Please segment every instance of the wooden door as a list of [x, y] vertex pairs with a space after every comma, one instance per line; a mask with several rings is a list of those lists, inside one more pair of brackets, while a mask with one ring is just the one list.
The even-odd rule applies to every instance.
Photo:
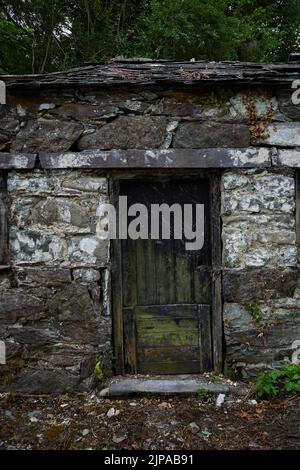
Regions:
[[[170, 206], [175, 203], [180, 204], [204, 205], [204, 244], [201, 250], [186, 250], [185, 239], [175, 241], [172, 231], [170, 240], [159, 239], [155, 240], [150, 239], [124, 240], [117, 241], [120, 261], [120, 284], [116, 287], [121, 289], [120, 308], [122, 316], [123, 371], [130, 373], [155, 374], [170, 374], [197, 373], [212, 370], [213, 364], [212, 319], [212, 237], [210, 179], [204, 178], [157, 178], [153, 180], [120, 180], [118, 195], [127, 196], [128, 207], [135, 203], [143, 203], [150, 211], [150, 205], [166, 203]], [[149, 235], [151, 232], [150, 215], [149, 217]]]

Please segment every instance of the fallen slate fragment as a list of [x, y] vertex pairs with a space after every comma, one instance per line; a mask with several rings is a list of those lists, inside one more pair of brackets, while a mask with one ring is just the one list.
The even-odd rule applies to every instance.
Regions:
[[105, 388], [101, 390], [99, 394], [101, 397], [107, 396], [109, 393], [109, 388]]
[[36, 417], [30, 417], [30, 422], [35, 423], [39, 421]]
[[249, 403], [252, 405], [256, 406], [258, 404], [257, 400], [253, 399], [249, 400]]
[[107, 417], [110, 418], [114, 416], [118, 416], [120, 414], [120, 410], [118, 410], [114, 408], [110, 408], [108, 412], [107, 413]]
[[188, 427], [192, 434], [197, 434], [200, 430], [199, 426], [194, 422], [191, 422], [188, 426]]
[[13, 415], [11, 411], [9, 410], [5, 410], [4, 413], [5, 417], [13, 421], [17, 420], [16, 419]]
[[35, 410], [31, 412], [28, 412], [28, 416], [29, 418], [33, 418], [40, 419], [42, 416], [42, 412], [38, 410]]
[[113, 440], [114, 443], [118, 443], [117, 444], [122, 442], [127, 439], [127, 436], [125, 435], [121, 436], [113, 436], [112, 440]]
[[38, 109], [40, 111], [53, 109], [57, 106], [53, 103], [44, 103], [40, 104], [40, 105]]
[[216, 405], [217, 407], [221, 407], [225, 400], [225, 394], [219, 394], [216, 401]]

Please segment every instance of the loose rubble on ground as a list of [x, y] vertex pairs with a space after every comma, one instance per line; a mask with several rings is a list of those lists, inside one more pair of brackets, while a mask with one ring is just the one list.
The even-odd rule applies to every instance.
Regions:
[[50, 396], [20, 396], [2, 393], [0, 397], [0, 449], [23, 449], [27, 450], [40, 449], [60, 449], [65, 450], [88, 449], [92, 450], [141, 449], [149, 450], [238, 449], [300, 449], [300, 399], [296, 396], [282, 401], [268, 402], [257, 402], [252, 396], [212, 395], [204, 398], [194, 397], [151, 397], [114, 399], [104, 398], [95, 393], [90, 394]]

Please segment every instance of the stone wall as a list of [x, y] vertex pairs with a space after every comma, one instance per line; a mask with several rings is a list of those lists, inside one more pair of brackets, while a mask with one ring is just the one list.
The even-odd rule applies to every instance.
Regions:
[[[137, 149], [174, 148], [248, 147], [256, 136], [251, 134], [249, 126], [249, 118], [254, 105], [257, 120], [262, 120], [272, 108], [269, 120], [278, 122], [277, 130], [270, 126], [270, 136], [260, 139], [271, 145], [291, 145], [290, 125], [286, 126], [285, 121], [289, 120], [293, 109], [284, 93], [260, 88], [253, 91], [222, 89], [216, 88], [212, 90], [200, 89], [194, 91], [158, 88], [148, 90], [122, 87], [122, 89], [84, 92], [80, 90], [61, 91], [61, 92], [46, 90], [38, 92], [33, 96], [22, 91], [8, 96], [9, 112], [2, 111], [0, 115], [0, 152], [61, 152], [71, 150], [80, 151], [94, 149]], [[298, 145], [299, 124], [294, 124], [294, 145]]]
[[[0, 167], [6, 170], [7, 183], [10, 255], [9, 267], [0, 270], [0, 336], [7, 344], [8, 366], [1, 366], [2, 388], [33, 393], [88, 389], [94, 384], [94, 367], [99, 361], [105, 374], [110, 374], [113, 363], [109, 293], [109, 244], [97, 234], [97, 212], [101, 204], [108, 201], [109, 167], [127, 168], [143, 160], [143, 167], [161, 167], [186, 167], [185, 158], [192, 168], [222, 167], [222, 210], [224, 330], [226, 346], [225, 366], [228, 373], [237, 372], [249, 378], [261, 368], [277, 366], [291, 358], [292, 342], [300, 338], [300, 288], [298, 280], [295, 210], [295, 167], [300, 167], [300, 108], [291, 104], [291, 89], [265, 87], [246, 89], [215, 86], [186, 88], [124, 86], [106, 89], [42, 89], [33, 93], [24, 89], [12, 91], [8, 97], [8, 107], [0, 107]], [[80, 166], [92, 168], [79, 171]]]
[[8, 202], [10, 226], [10, 271], [1, 271], [0, 298], [1, 337], [6, 341], [8, 364], [2, 378], [3, 385], [8, 385], [10, 390], [29, 392], [62, 392], [69, 389], [82, 390], [92, 386], [95, 364], [100, 361], [104, 373], [110, 373], [112, 356], [111, 343], [111, 322], [108, 298], [108, 242], [97, 235], [97, 212], [99, 205], [107, 200], [107, 179], [96, 172], [56, 171], [47, 173], [37, 170], [25, 173], [9, 172], [7, 180]]
[[228, 171], [222, 176], [223, 266], [224, 324], [226, 347], [226, 366], [247, 376], [255, 375], [259, 369], [278, 366], [291, 358], [293, 341], [300, 338], [300, 285], [298, 279], [295, 216], [295, 180], [293, 171], [267, 171], [250, 170], [246, 171]]

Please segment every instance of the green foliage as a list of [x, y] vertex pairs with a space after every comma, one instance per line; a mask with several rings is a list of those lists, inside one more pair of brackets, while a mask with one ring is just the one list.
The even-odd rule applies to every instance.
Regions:
[[213, 60], [234, 59], [239, 34], [234, 33], [238, 30], [238, 19], [227, 14], [228, 0], [185, 0], [166, 0], [162, 1], [152, 0], [149, 4], [149, 14], [139, 17], [136, 26], [136, 33], [138, 37], [134, 48], [137, 55], [144, 55], [155, 58], [180, 59], [195, 57]]
[[196, 393], [197, 397], [203, 401], [207, 401], [209, 399], [210, 395], [208, 391], [204, 389], [200, 388], [198, 389], [197, 389]]
[[262, 320], [262, 313], [259, 305], [257, 301], [256, 303], [251, 304], [247, 304], [246, 307], [247, 312], [249, 313], [252, 318], [255, 325], [258, 325]]
[[206, 429], [205, 429], [201, 431], [201, 434], [206, 438], [208, 438], [213, 434]]
[[261, 373], [258, 378], [253, 388], [258, 397], [263, 398], [270, 398], [275, 397], [283, 393], [294, 394], [300, 393], [300, 364], [286, 366], [280, 369], [268, 371]]
[[214, 374], [213, 372], [212, 376], [212, 380], [214, 384], [217, 384], [222, 382], [223, 376], [219, 374]]
[[101, 363], [98, 361], [95, 366], [94, 371], [94, 379], [98, 382], [102, 382], [104, 378], [104, 374]]
[[233, 60], [263, 61], [272, 60], [286, 60], [289, 53], [297, 50], [300, 46], [300, 0], [278, 0], [271, 2], [267, 0], [51, 0], [0, 0], [0, 72], [11, 73], [41, 73], [64, 69], [87, 62], [97, 62], [118, 56], [174, 59]]

